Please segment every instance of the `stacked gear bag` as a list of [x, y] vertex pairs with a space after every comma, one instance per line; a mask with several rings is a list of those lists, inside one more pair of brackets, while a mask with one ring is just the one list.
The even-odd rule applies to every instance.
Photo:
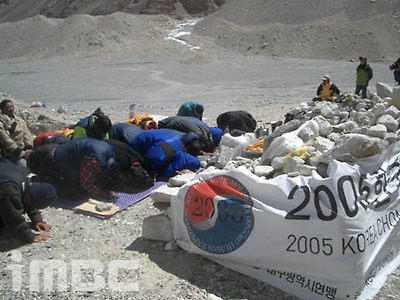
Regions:
[[126, 123], [130, 123], [140, 127], [145, 130], [154, 129], [158, 129], [158, 125], [157, 123], [149, 114], [145, 113], [140, 113], [142, 114], [138, 114], [132, 118], [126, 121]]

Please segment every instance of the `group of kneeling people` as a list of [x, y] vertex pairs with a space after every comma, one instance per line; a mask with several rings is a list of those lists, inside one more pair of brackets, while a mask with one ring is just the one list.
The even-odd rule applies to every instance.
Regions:
[[[117, 192], [134, 193], [151, 187], [156, 180], [166, 181], [180, 171], [185, 170], [197, 171], [201, 165], [197, 155], [214, 152], [225, 132], [254, 132], [257, 123], [250, 114], [244, 111], [232, 111], [221, 114], [217, 119], [217, 127], [210, 127], [202, 120], [203, 106], [197, 102], [187, 102], [182, 105], [177, 115], [156, 122], [147, 114], [139, 114], [126, 122], [114, 124], [99, 108], [93, 113], [63, 131], [46, 132], [34, 137], [32, 149], [24, 149], [28, 155], [17, 157], [3, 155], [0, 165], [0, 221], [12, 228], [23, 241], [30, 242], [48, 239], [46, 234], [33, 234], [24, 220], [23, 213], [27, 212], [37, 230], [49, 230], [50, 226], [44, 223], [37, 209], [47, 206], [58, 197], [66, 199], [75, 199], [85, 197], [91, 197], [103, 200], [111, 200]], [[26, 167], [20, 162], [26, 158]], [[28, 174], [36, 174], [30, 179]]]

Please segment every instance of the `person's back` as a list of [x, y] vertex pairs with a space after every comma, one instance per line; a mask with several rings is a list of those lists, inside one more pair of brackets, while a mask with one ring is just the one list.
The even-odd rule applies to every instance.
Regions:
[[94, 113], [86, 117], [81, 119], [74, 127], [74, 132], [72, 137], [75, 139], [78, 138], [85, 138], [87, 137], [101, 140], [110, 138], [108, 133], [112, 126], [111, 120], [98, 108]]
[[37, 234], [33, 233], [29, 225], [25, 220], [24, 213], [27, 213], [35, 229], [48, 231], [51, 227], [44, 222], [38, 209], [46, 207], [52, 202], [56, 200], [57, 196], [55, 189], [51, 184], [31, 182], [28, 177], [28, 170], [5, 159], [0, 159], [0, 225], [5, 225], [11, 232], [15, 236], [25, 242], [36, 242], [48, 239], [50, 237], [46, 234]]
[[204, 109], [203, 105], [198, 102], [194, 101], [189, 101], [184, 103], [180, 106], [177, 116], [191, 116], [199, 119], [202, 120]]
[[118, 123], [112, 125], [109, 135], [110, 139], [115, 139], [123, 142], [129, 145], [130, 141], [136, 136], [144, 130], [140, 127], [139, 126], [128, 123]]
[[221, 114], [217, 117], [217, 127], [224, 131], [228, 128], [231, 130], [239, 130], [245, 132], [253, 132], [256, 128], [257, 123], [253, 116], [249, 113], [245, 111], [228, 111]]

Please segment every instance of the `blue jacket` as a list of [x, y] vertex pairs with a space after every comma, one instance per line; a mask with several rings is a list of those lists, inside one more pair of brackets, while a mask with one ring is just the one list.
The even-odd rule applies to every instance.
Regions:
[[178, 171], [186, 169], [196, 171], [200, 166], [200, 161], [196, 158], [182, 151], [181, 144], [181, 140], [177, 137], [170, 133], [162, 130], [146, 130], [134, 138], [130, 143], [131, 147], [143, 155], [147, 160], [149, 173], [153, 175], [159, 175], [165, 180], [174, 175]]
[[133, 138], [139, 134], [140, 133], [144, 131], [140, 126], [138, 126], [128, 123], [119, 123], [112, 125], [109, 135], [110, 139], [115, 139], [123, 142], [129, 145]]
[[61, 173], [66, 177], [75, 181], [79, 180], [80, 176], [80, 170], [82, 159], [86, 156], [92, 157], [97, 159], [103, 167], [104, 169], [116, 162], [116, 157], [112, 146], [103, 141], [90, 138], [81, 138], [77, 139], [73, 139], [56, 147], [54, 154], [54, 161]]

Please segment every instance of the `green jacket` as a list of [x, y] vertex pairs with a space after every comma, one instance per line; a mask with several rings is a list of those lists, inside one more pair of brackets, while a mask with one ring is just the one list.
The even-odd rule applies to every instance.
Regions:
[[372, 79], [373, 75], [373, 71], [369, 64], [365, 64], [365, 65], [360, 64], [357, 68], [357, 82], [356, 80], [357, 85], [364, 86], [368, 86], [369, 81]]

